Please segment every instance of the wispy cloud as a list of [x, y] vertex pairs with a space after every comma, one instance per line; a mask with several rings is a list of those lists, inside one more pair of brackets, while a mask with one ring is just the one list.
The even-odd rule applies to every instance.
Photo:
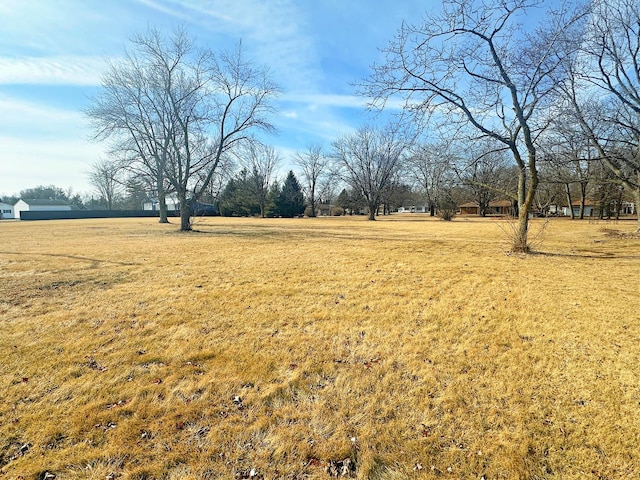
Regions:
[[324, 106], [361, 109], [366, 107], [367, 99], [363, 97], [354, 95], [323, 94], [311, 93], [293, 93], [284, 95], [282, 100], [297, 103], [304, 104], [312, 108], [320, 106]]
[[298, 3], [291, 0], [272, 0], [268, 2], [261, 0], [250, 0], [239, 2], [235, 0], [136, 0], [140, 3], [182, 21], [189, 21], [206, 30], [208, 34], [218, 34], [237, 41], [242, 38], [250, 56], [256, 61], [268, 65], [287, 90], [296, 90], [304, 88], [315, 89], [323, 74], [317, 66], [317, 54], [313, 39], [308, 33], [307, 17], [302, 13]]
[[86, 86], [99, 85], [101, 72], [106, 68], [105, 58], [95, 57], [73, 56], [56, 56], [54, 57], [38, 57], [14, 58], [0, 57], [0, 84], [37, 84]]
[[106, 54], [121, 47], [126, 36], [137, 26], [146, 22], [139, 12], [131, 7], [130, 0], [95, 2], [89, 2], [85, 0], [0, 0], [0, 51], [3, 55], [43, 57], [61, 55], [91, 55], [97, 52]]
[[338, 136], [353, 130], [354, 126], [360, 123], [357, 119], [361, 112], [354, 113], [354, 115], [346, 116], [338, 115], [330, 109], [324, 108], [320, 108], [316, 110], [304, 109], [295, 112], [295, 116], [287, 114], [275, 119], [275, 123], [280, 132], [287, 132], [284, 137], [278, 135], [269, 139], [268, 141], [283, 146], [295, 146], [295, 148], [299, 148], [310, 142], [325, 142], [330, 143]]
[[0, 95], [0, 130], [5, 133], [11, 132], [15, 135], [22, 135], [30, 137], [35, 133], [48, 136], [59, 136], [68, 131], [75, 133], [84, 128], [85, 120], [81, 112], [74, 110], [61, 109], [34, 102], [26, 101]]
[[137, 0], [137, 2], [145, 6], [153, 9], [167, 15], [183, 20], [193, 20], [192, 15], [190, 15], [188, 10], [186, 11], [176, 2], [169, 0]]

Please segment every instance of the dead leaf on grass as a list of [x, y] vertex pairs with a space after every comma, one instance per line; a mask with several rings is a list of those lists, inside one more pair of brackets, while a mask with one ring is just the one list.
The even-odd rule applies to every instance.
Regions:
[[107, 404], [105, 408], [107, 409], [111, 409], [123, 406], [129, 403], [131, 401], [128, 399], [121, 399], [116, 402], [111, 404]]
[[88, 356], [84, 358], [87, 358], [86, 366], [90, 368], [91, 369], [96, 370], [100, 372], [103, 372], [107, 370], [107, 367], [104, 366], [97, 362], [94, 357]]
[[348, 457], [342, 460], [330, 460], [326, 468], [326, 472], [332, 477], [348, 477], [353, 478], [356, 474], [356, 464]]

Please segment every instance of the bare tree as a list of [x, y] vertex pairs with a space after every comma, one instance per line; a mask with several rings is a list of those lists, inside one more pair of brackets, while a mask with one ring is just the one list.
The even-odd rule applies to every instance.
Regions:
[[256, 130], [272, 131], [273, 127], [269, 122], [268, 115], [273, 111], [269, 101], [277, 92], [277, 88], [270, 78], [269, 70], [263, 67], [256, 68], [243, 57], [242, 45], [238, 44], [235, 50], [210, 57], [210, 62], [203, 71], [196, 70], [189, 81], [180, 83], [175, 92], [169, 94], [171, 108], [176, 120], [178, 132], [166, 170], [167, 177], [176, 190], [181, 203], [181, 230], [190, 230], [188, 202], [188, 194], [197, 199], [206, 188], [216, 171], [224, 154], [239, 144], [250, 140], [249, 134]]
[[490, 203], [497, 199], [513, 198], [516, 187], [508, 158], [507, 151], [499, 145], [489, 139], [468, 143], [464, 152], [459, 154], [459, 161], [456, 165], [456, 171], [461, 182], [469, 191], [474, 199], [478, 204], [479, 214], [484, 217], [489, 213]]
[[397, 171], [395, 175], [393, 175], [389, 184], [382, 194], [382, 204], [383, 208], [382, 213], [384, 215], [389, 215], [403, 205], [415, 205], [416, 194], [415, 193], [409, 184], [403, 183], [403, 172]]
[[322, 177], [327, 173], [329, 166], [329, 157], [325, 152], [321, 144], [314, 144], [308, 146], [304, 152], [297, 151], [294, 157], [294, 163], [302, 169], [302, 178], [308, 194], [307, 196], [309, 203], [309, 217], [316, 217], [317, 203], [317, 195]]
[[374, 221], [385, 191], [390, 185], [397, 170], [401, 168], [405, 153], [411, 141], [406, 130], [397, 125], [389, 124], [385, 129], [368, 126], [362, 127], [355, 132], [341, 137], [333, 143], [333, 156], [341, 172], [342, 178], [365, 198], [369, 212], [369, 219]]
[[280, 157], [273, 147], [254, 142], [248, 142], [236, 153], [239, 159], [239, 163], [246, 169], [249, 190], [254, 199], [258, 203], [260, 210], [260, 214], [262, 218], [266, 218], [266, 206], [270, 188], [274, 180], [274, 176], [281, 161]]
[[420, 121], [427, 120], [448, 128], [470, 125], [483, 135], [503, 144], [510, 152], [518, 168], [518, 186], [516, 198], [519, 208], [518, 228], [511, 247], [516, 251], [528, 251], [528, 219], [538, 183], [536, 137], [537, 131], [544, 123], [540, 114], [555, 86], [554, 73], [565, 54], [565, 35], [574, 18], [567, 19], [566, 12], [547, 12], [543, 24], [535, 31], [528, 18], [526, 30], [521, 22], [529, 10], [542, 4], [539, 0], [491, 0], [479, 3], [471, 0], [444, 0], [441, 13], [426, 16], [424, 22], [416, 26], [403, 24], [395, 38], [386, 49], [386, 62], [375, 66], [371, 78], [363, 87], [362, 93], [372, 98], [374, 106], [383, 107], [387, 101], [400, 95], [404, 100], [404, 110]]
[[[101, 80], [101, 88], [85, 112], [91, 121], [96, 140], [111, 140], [110, 152], [113, 156], [126, 158], [127, 167], [136, 175], [150, 178], [158, 197], [161, 223], [168, 223], [166, 201], [167, 185], [165, 175], [165, 166], [171, 143], [171, 136], [173, 127], [164, 96], [161, 71], [147, 45], [147, 39], [154, 39], [158, 42], [162, 42], [162, 38], [158, 30], [150, 30], [146, 36], [138, 35], [132, 39], [132, 48], [126, 51], [123, 60], [116, 62], [110, 62]], [[182, 61], [185, 53], [177, 44], [170, 51], [168, 46], [166, 56], [175, 67]], [[182, 39], [185, 35], [182, 30], [175, 36]], [[175, 39], [178, 45], [182, 40]]]
[[438, 200], [443, 198], [442, 192], [451, 182], [451, 177], [453, 174], [453, 163], [454, 159], [450, 148], [450, 144], [443, 142], [438, 142], [434, 143], [427, 143], [412, 145], [407, 163], [407, 169], [414, 182], [419, 188], [424, 195], [430, 212], [430, 216], [435, 216], [438, 206]]
[[563, 201], [562, 199], [566, 192], [562, 190], [562, 186], [553, 176], [555, 170], [549, 169], [549, 165], [541, 161], [539, 170], [540, 182], [535, 196], [534, 203], [537, 215], [542, 216], [548, 216], [551, 212], [551, 206], [556, 206]]
[[115, 201], [121, 194], [123, 190], [124, 180], [122, 177], [122, 167], [118, 163], [104, 159], [93, 162], [88, 173], [90, 183], [94, 186], [101, 197], [105, 199], [108, 210], [112, 210]]
[[111, 65], [103, 83], [103, 90], [87, 113], [94, 121], [99, 138], [116, 137], [115, 149], [128, 151], [132, 161], [140, 160], [150, 173], [156, 174], [158, 191], [164, 191], [164, 181], [169, 183], [180, 201], [180, 229], [191, 230], [189, 201], [196, 200], [207, 188], [227, 152], [239, 143], [247, 139], [250, 132], [256, 130], [272, 131], [267, 115], [272, 111], [270, 100], [278, 91], [266, 67], [256, 67], [244, 57], [241, 43], [232, 51], [215, 54], [209, 50], [198, 48], [184, 29], [179, 29], [166, 39], [159, 31], [151, 29], [145, 34], [136, 36], [132, 41], [134, 53], [127, 56], [123, 62]]
[[[640, 6], [636, 0], [593, 0], [591, 14], [584, 37], [580, 37], [580, 54], [565, 64], [568, 78], [562, 85], [565, 98], [573, 113], [568, 118], [578, 123], [598, 153], [598, 157], [614, 175], [618, 183], [633, 192], [637, 209], [640, 204], [640, 64], [638, 60], [640, 49]], [[640, 232], [640, 214], [636, 230]], [[598, 89], [597, 96], [593, 91], [593, 85]]]
[[338, 195], [341, 190], [342, 184], [340, 176], [335, 172], [333, 171], [331, 163], [327, 166], [327, 173], [319, 178], [319, 182], [317, 183], [315, 192], [316, 198], [316, 203], [324, 203], [328, 207], [327, 211], [329, 215], [333, 215], [332, 211], [332, 207], [336, 201]]
[[206, 189], [201, 194], [200, 200], [206, 203], [216, 203], [218, 202], [227, 182], [232, 178], [237, 166], [233, 160], [231, 155], [224, 155], [222, 158], [217, 170], [209, 182]]
[[578, 122], [571, 121], [567, 123], [567, 118], [562, 109], [552, 124], [552, 129], [543, 136], [541, 143], [541, 149], [544, 154], [542, 164], [542, 171], [541, 178], [543, 183], [561, 185], [569, 208], [571, 219], [575, 218], [573, 207], [574, 192], [579, 195], [579, 205], [578, 218], [583, 220], [587, 196], [588, 188], [594, 177], [594, 164], [599, 161], [588, 137], [585, 136]]

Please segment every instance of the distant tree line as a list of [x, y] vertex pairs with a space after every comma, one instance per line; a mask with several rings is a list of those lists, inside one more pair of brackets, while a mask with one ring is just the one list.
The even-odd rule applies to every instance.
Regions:
[[133, 210], [139, 210], [143, 208], [143, 204], [148, 194], [144, 185], [137, 182], [132, 178], [127, 180], [123, 187], [110, 196], [106, 196], [97, 188], [92, 192], [76, 192], [71, 188], [64, 188], [53, 185], [44, 186], [42, 185], [22, 190], [17, 194], [5, 196], [0, 200], [9, 204], [15, 204], [19, 199], [42, 200], [60, 200], [82, 209]]
[[[432, 134], [437, 133], [448, 145], [471, 142], [483, 146], [482, 151], [469, 155], [476, 150], [475, 145], [465, 152], [464, 170], [475, 170], [488, 155], [504, 151], [513, 167], [511, 183], [516, 187], [500, 193], [512, 199], [517, 206], [518, 227], [513, 246], [514, 251], [528, 251], [528, 218], [548, 196], [539, 189], [545, 179], [550, 183], [560, 180], [568, 193], [584, 180], [583, 174], [594, 175], [604, 168], [608, 173], [598, 173], [600, 195], [605, 196], [604, 184], [609, 183], [621, 193], [625, 189], [640, 205], [640, 62], [640, 4], [635, 0], [578, 0], [563, 2], [531, 0], [491, 0], [483, 2], [460, 0], [443, 0], [441, 8], [424, 15], [419, 23], [404, 23], [384, 51], [385, 60], [374, 66], [372, 74], [360, 89], [379, 108], [401, 101], [406, 120], [426, 127]], [[473, 185], [493, 189], [493, 185], [472, 178]]]
[[441, 8], [423, 16], [419, 23], [403, 23], [358, 91], [377, 109], [401, 105], [400, 114], [386, 124], [371, 123], [336, 138], [329, 146], [311, 145], [291, 158], [300, 180], [291, 172], [281, 184], [276, 178], [281, 156], [259, 136], [271, 132], [275, 98], [279, 92], [266, 66], [247, 61], [240, 42], [233, 51], [214, 51], [198, 46], [183, 28], [167, 35], [152, 29], [133, 38], [122, 60], [109, 64], [101, 88], [86, 112], [93, 125], [96, 139], [110, 142], [111, 157], [92, 166], [91, 179], [108, 208], [142, 190], [159, 200], [161, 221], [166, 221], [166, 196], [173, 195], [179, 199], [182, 231], [191, 229], [189, 202], [200, 201], [215, 205], [223, 215], [298, 216], [303, 204], [307, 215], [365, 212], [371, 220], [409, 202], [426, 207], [430, 214], [449, 218], [461, 202], [475, 201], [480, 215], [487, 215], [492, 200], [508, 199], [519, 222], [512, 249], [527, 252], [529, 217], [551, 213], [553, 205], [581, 205], [577, 217], [583, 217], [587, 200], [598, 201], [600, 215], [618, 214], [624, 198], [640, 206], [640, 70], [637, 54], [640, 49], [640, 7], [636, 0], [573, 0], [559, 4], [550, 0], [442, 0]]

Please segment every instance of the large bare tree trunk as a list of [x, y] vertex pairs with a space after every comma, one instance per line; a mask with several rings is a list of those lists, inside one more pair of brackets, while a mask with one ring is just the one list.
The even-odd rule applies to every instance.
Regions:
[[513, 239], [512, 251], [520, 253], [528, 253], [530, 250], [528, 239], [529, 216], [539, 181], [538, 175], [535, 166], [535, 158], [530, 157], [529, 162], [530, 166], [528, 170], [530, 177], [527, 184], [526, 171], [524, 168], [520, 170], [518, 181], [518, 222], [515, 237]]
[[623, 202], [624, 194], [624, 188], [622, 185], [618, 186], [618, 190], [617, 195], [615, 199], [615, 220], [619, 220]]
[[310, 212], [309, 217], [314, 218], [316, 217], [316, 210], [315, 189], [315, 185], [311, 188], [310, 197]]
[[376, 219], [375, 214], [376, 216], [377, 207], [378, 206], [372, 203], [369, 203], [368, 206], [368, 211], [369, 209], [368, 216], [368, 220], [373, 221], [377, 220]]
[[192, 230], [191, 223], [191, 219], [189, 205], [185, 194], [179, 194], [180, 210], [180, 220], [181, 224], [180, 231], [188, 231]]
[[566, 196], [571, 219], [574, 220], [575, 218], [574, 211], [573, 211], [571, 194], [570, 190], [570, 186], [569, 182], [564, 184], [565, 188]]
[[585, 183], [580, 183], [581, 194], [580, 205], [579, 215], [579, 219], [584, 219], [585, 206], [586, 202], [586, 194], [587, 184]]
[[517, 226], [514, 237], [512, 240], [512, 249], [514, 252], [527, 253], [529, 249], [528, 244], [528, 209], [526, 205], [526, 175], [524, 169], [521, 167], [518, 178], [518, 219]]
[[157, 187], [158, 193], [159, 220], [159, 223], [168, 223], [168, 217], [166, 199], [166, 195], [164, 190], [164, 186], [162, 180], [158, 179]]

